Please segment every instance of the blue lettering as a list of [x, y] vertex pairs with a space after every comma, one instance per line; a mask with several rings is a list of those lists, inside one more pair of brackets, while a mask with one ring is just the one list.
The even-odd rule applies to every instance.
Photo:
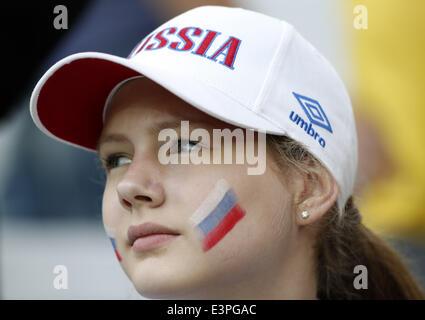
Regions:
[[326, 144], [326, 142], [324, 138], [320, 137], [319, 133], [315, 131], [311, 123], [307, 123], [304, 119], [293, 111], [292, 110], [289, 116], [290, 120], [295, 123], [317, 142], [324, 148], [325, 148]]

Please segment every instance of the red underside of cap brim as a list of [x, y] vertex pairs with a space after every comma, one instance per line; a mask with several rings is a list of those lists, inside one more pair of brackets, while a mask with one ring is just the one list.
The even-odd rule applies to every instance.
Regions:
[[141, 74], [136, 71], [114, 62], [96, 58], [82, 58], [64, 65], [52, 74], [47, 80], [40, 91], [37, 103], [37, 110], [40, 121], [47, 130], [57, 137], [66, 141], [96, 151], [96, 145], [102, 129], [103, 123], [102, 119], [104, 106], [108, 95], [115, 86], [123, 80]]

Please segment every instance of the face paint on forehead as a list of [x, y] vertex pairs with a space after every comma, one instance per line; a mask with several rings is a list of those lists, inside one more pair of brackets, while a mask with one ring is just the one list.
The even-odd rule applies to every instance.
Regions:
[[245, 212], [238, 204], [236, 194], [225, 179], [220, 179], [217, 182], [213, 190], [209, 193], [207, 197], [199, 207], [189, 219], [192, 225], [197, 229], [200, 236], [203, 250], [205, 252], [207, 251], [217, 244], [229, 231], [233, 229], [237, 222], [245, 216]]
[[121, 256], [120, 256], [116, 246], [115, 238], [116, 230], [115, 228], [109, 227], [105, 225], [104, 226], [106, 233], [109, 238], [111, 242], [115, 253], [119, 262], [123, 261], [122, 260]]

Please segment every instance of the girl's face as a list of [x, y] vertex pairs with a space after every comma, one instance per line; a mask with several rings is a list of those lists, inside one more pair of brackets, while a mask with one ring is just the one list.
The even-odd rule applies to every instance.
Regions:
[[[103, 197], [103, 221], [108, 232], [114, 232], [116, 248], [120, 257], [122, 267], [141, 295], [150, 298], [244, 298], [267, 297], [282, 277], [294, 271], [293, 260], [296, 255], [296, 230], [293, 220], [292, 192], [283, 175], [277, 171], [277, 167], [271, 156], [267, 156], [266, 169], [263, 175], [247, 175], [248, 164], [236, 164], [233, 156], [233, 164], [161, 164], [158, 158], [160, 147], [167, 142], [158, 140], [159, 130], [172, 127], [179, 134], [181, 120], [189, 120], [191, 130], [198, 128], [208, 129], [212, 138], [212, 129], [235, 128], [196, 109], [146, 78], [139, 78], [128, 82], [117, 91], [108, 110], [99, 145], [99, 155], [103, 160], [113, 155], [106, 170], [107, 179]], [[245, 214], [208, 250], [203, 249], [202, 237], [191, 221], [192, 216], [223, 178], [237, 197], [237, 203]], [[176, 231], [179, 235], [153, 248], [136, 252], [129, 242], [127, 229], [147, 222], [152, 222]], [[194, 145], [182, 143], [179, 151], [184, 158]], [[217, 151], [209, 146], [211, 157]], [[176, 128], [169, 123], [176, 123]]]

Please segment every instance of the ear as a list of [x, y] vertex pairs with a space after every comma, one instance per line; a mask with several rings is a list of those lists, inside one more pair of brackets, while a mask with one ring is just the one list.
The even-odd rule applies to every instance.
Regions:
[[[337, 199], [339, 191], [338, 183], [335, 180], [325, 168], [322, 167], [316, 168], [311, 173], [302, 175], [302, 183], [298, 184], [298, 190], [296, 193], [295, 211], [296, 217], [295, 221], [300, 226], [311, 224], [319, 219], [333, 206]], [[302, 218], [302, 211], [308, 211], [308, 218]]]

